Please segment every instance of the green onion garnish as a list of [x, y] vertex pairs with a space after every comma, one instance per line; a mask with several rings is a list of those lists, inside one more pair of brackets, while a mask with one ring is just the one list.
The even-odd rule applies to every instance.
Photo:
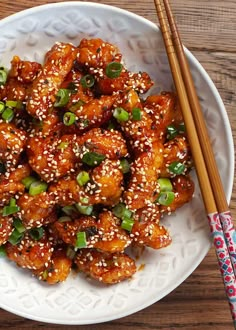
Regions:
[[112, 62], [107, 65], [105, 70], [107, 77], [112, 78], [116, 78], [120, 76], [121, 72], [123, 67], [121, 63], [117, 62]]
[[170, 191], [165, 191], [167, 192], [160, 192], [160, 193], [156, 201], [157, 202], [162, 205], [167, 206], [171, 204], [174, 200], [175, 196], [174, 192]]
[[31, 184], [36, 181], [38, 181], [35, 177], [31, 176], [30, 176], [23, 178], [22, 181], [21, 181], [26, 188], [27, 189], [29, 189]]
[[72, 260], [72, 258], [73, 260], [76, 254], [76, 252], [72, 246], [68, 246], [66, 252], [66, 256], [70, 259]]
[[139, 121], [140, 119], [141, 121], [142, 116], [141, 109], [139, 108], [133, 108], [132, 111], [132, 116], [133, 120]]
[[185, 124], [184, 123], [180, 123], [178, 127], [179, 134], [180, 133], [185, 133], [186, 129]]
[[122, 169], [122, 173], [126, 174], [126, 173], [130, 172], [130, 164], [127, 159], [124, 158], [120, 160], [120, 164]]
[[0, 161], [0, 174], [4, 174], [6, 172], [6, 168], [4, 163]]
[[15, 245], [19, 243], [23, 237], [24, 235], [24, 233], [17, 232], [19, 231], [16, 229], [15, 228], [8, 240], [8, 242], [9, 242], [13, 245]]
[[124, 122], [129, 120], [129, 113], [127, 111], [120, 107], [117, 107], [114, 111], [113, 113], [113, 117], [117, 119], [118, 121], [123, 122]]
[[95, 82], [95, 80], [93, 76], [88, 74], [84, 76], [83, 76], [80, 81], [82, 86], [85, 88], [89, 88], [93, 86]]
[[5, 206], [4, 206], [2, 215], [5, 216], [7, 216], [15, 213], [19, 211], [20, 211], [20, 207], [16, 205], [16, 201], [13, 197], [12, 199], [11, 197], [9, 205]]
[[14, 108], [17, 107], [18, 103], [18, 101], [12, 100], [7, 100], [5, 103], [6, 107]]
[[130, 232], [131, 232], [132, 228], [134, 224], [134, 220], [130, 218], [125, 217], [122, 221], [121, 224], [121, 228], [122, 228]]
[[66, 150], [67, 146], [68, 148], [69, 142], [61, 142], [57, 147], [57, 148], [62, 150], [63, 152], [65, 148]]
[[34, 196], [46, 191], [48, 186], [46, 182], [39, 181], [35, 181], [33, 182], [32, 182], [29, 188], [29, 195]]
[[70, 126], [75, 123], [76, 117], [74, 113], [70, 112], [66, 112], [63, 117], [63, 121], [64, 125], [69, 126]]
[[5, 257], [6, 255], [6, 250], [4, 245], [1, 245], [0, 248], [0, 257]]
[[78, 232], [77, 235], [77, 237], [75, 245], [76, 248], [85, 248], [87, 245], [86, 237], [86, 233], [84, 232]]
[[179, 175], [183, 173], [185, 170], [185, 165], [183, 163], [176, 161], [172, 162], [168, 167], [168, 169], [171, 173]]
[[75, 214], [73, 213], [77, 213], [77, 211], [75, 207], [76, 206], [70, 205], [66, 206], [65, 205], [62, 209], [62, 210], [66, 215], [70, 215], [68, 216]]
[[85, 171], [83, 171], [79, 173], [76, 178], [77, 181], [80, 186], [84, 186], [90, 179], [89, 173]]
[[178, 134], [178, 129], [173, 125], [168, 125], [166, 128], [167, 135], [167, 139], [170, 140], [177, 136]]
[[59, 89], [56, 95], [56, 102], [54, 103], [54, 107], [62, 107], [66, 105], [69, 101], [70, 91], [67, 89]]
[[10, 108], [6, 107], [3, 112], [2, 115], [2, 119], [8, 123], [11, 122], [14, 117], [14, 111]]
[[30, 235], [32, 239], [36, 240], [40, 240], [43, 237], [44, 233], [44, 229], [41, 227], [37, 228], [32, 228], [29, 232]]
[[118, 204], [114, 207], [112, 211], [116, 217], [117, 215], [117, 217], [122, 219], [125, 218], [131, 218], [132, 214], [132, 212], [128, 209], [124, 203], [120, 203]]
[[7, 72], [3, 69], [1, 69], [0, 72], [0, 85], [4, 85], [6, 83], [7, 79]]
[[80, 100], [79, 101], [73, 104], [69, 109], [71, 112], [74, 112], [82, 107], [85, 103], [84, 101]]
[[26, 229], [23, 224], [21, 220], [18, 218], [14, 218], [13, 222], [13, 226], [16, 228], [19, 233], [23, 233]]
[[5, 103], [1, 101], [0, 102], [0, 113], [2, 113], [4, 111], [5, 107]]
[[85, 164], [89, 165], [90, 166], [96, 166], [98, 165], [106, 158], [105, 155], [100, 154], [95, 152], [88, 152], [84, 154], [82, 158], [82, 162]]
[[93, 207], [94, 206], [90, 205], [87, 206], [76, 203], [75, 205], [77, 209], [81, 214], [86, 215], [91, 215], [93, 211]]
[[159, 178], [158, 181], [160, 187], [160, 191], [162, 192], [171, 191], [173, 190], [173, 187], [171, 182], [170, 179], [166, 178]]
[[62, 223], [65, 222], [72, 221], [71, 217], [67, 216], [63, 216], [59, 218], [58, 221], [58, 222]]

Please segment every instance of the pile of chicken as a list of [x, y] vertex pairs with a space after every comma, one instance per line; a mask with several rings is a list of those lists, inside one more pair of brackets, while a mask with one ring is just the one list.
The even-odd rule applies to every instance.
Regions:
[[[0, 226], [0, 251], [20, 267], [30, 270], [34, 276], [50, 284], [66, 281], [72, 267], [104, 283], [116, 283], [129, 278], [137, 271], [135, 261], [127, 254], [126, 247], [136, 245], [158, 249], [168, 246], [171, 242], [171, 238], [167, 230], [159, 223], [162, 216], [171, 213], [192, 199], [194, 186], [189, 174], [192, 162], [188, 142], [184, 132], [179, 133], [172, 139], [168, 138], [166, 128], [170, 125], [177, 127], [184, 122], [175, 95], [169, 92], [150, 96], [143, 100], [140, 96], [148, 91], [153, 84], [148, 74], [144, 72], [134, 73], [128, 71], [122, 63], [122, 56], [114, 45], [99, 39], [83, 39], [77, 47], [68, 43], [57, 42], [47, 53], [43, 64], [22, 60], [17, 56], [13, 57], [6, 81], [0, 85], [0, 103], [12, 106], [13, 114], [11, 118], [2, 115], [0, 122], [0, 201], [1, 205]], [[158, 196], [160, 192], [158, 178], [169, 178], [173, 186], [174, 199], [169, 206], [158, 204]], [[34, 178], [44, 184], [44, 189], [30, 194], [29, 185], [25, 184], [27, 178]], [[180, 162], [186, 166], [182, 174], [171, 173], [167, 167], [174, 162]], [[107, 73], [107, 66], [114, 62], [122, 71], [111, 78]], [[67, 89], [69, 97], [65, 104], [57, 106], [59, 91]], [[115, 212], [121, 205], [130, 222], [128, 228], [121, 226], [124, 219]], [[92, 154], [99, 158], [92, 163], [84, 161], [87, 156]], [[63, 121], [67, 112], [75, 119], [72, 123]], [[86, 182], [78, 183], [79, 173], [85, 174], [87, 178]], [[114, 117], [117, 109], [125, 114], [124, 118]], [[81, 233], [85, 240], [82, 244], [78, 241]], [[138, 116], [134, 117], [132, 109], [137, 109]], [[125, 160], [126, 170], [122, 165]]]

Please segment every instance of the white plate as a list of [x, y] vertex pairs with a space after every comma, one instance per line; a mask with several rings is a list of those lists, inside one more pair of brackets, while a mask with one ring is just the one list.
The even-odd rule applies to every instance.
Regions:
[[[204, 258], [210, 247], [210, 239], [208, 226], [196, 179], [196, 187], [195, 196], [192, 201], [170, 217], [166, 217], [163, 222], [169, 229], [174, 240], [170, 247], [157, 251], [147, 249], [138, 261], [138, 265], [145, 264], [144, 269], [137, 272], [132, 280], [111, 286], [107, 286], [86, 280], [84, 276], [72, 274], [65, 283], [53, 287], [40, 282], [25, 271], [18, 268], [14, 264], [3, 259], [0, 260], [0, 306], [9, 311], [27, 318], [53, 323], [64, 324], [89, 324], [107, 321], [129, 315], [146, 307], [161, 299], [174, 289], [188, 277]], [[155, 93], [161, 89], [168, 90], [172, 89], [173, 85], [167, 59], [162, 41], [161, 33], [155, 25], [141, 17], [114, 7], [84, 2], [69, 2], [63, 3], [51, 4], [30, 9], [11, 16], [0, 21], [0, 65], [8, 66], [13, 55], [18, 55], [23, 59], [42, 61], [43, 56], [55, 41], [68, 41], [77, 45], [82, 37], [94, 38], [99, 37], [118, 45], [124, 56], [127, 66], [132, 70], [136, 71], [143, 70], [149, 73], [156, 83], [151, 92]], [[223, 103], [214, 85], [202, 67], [190, 52], [186, 50], [209, 130], [228, 201], [230, 199], [233, 181], [234, 161], [234, 153], [231, 129]]]

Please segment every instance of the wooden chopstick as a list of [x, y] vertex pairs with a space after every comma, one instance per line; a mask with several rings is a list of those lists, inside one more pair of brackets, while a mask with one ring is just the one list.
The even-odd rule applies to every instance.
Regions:
[[164, 5], [172, 35], [172, 40], [174, 44], [179, 63], [186, 89], [195, 124], [203, 155], [215, 200], [221, 223], [223, 227], [224, 234], [228, 248], [232, 264], [233, 264], [235, 276], [236, 276], [236, 253], [235, 230], [230, 210], [225, 195], [223, 186], [213, 152], [203, 114], [199, 100], [196, 91], [193, 80], [180, 37], [180, 35], [168, 0], [163, 0]]
[[[172, 37], [178, 38], [178, 42], [182, 45], [178, 34], [174, 36], [170, 34], [168, 24], [165, 17], [161, 0], [154, 0], [164, 42], [171, 70], [183, 116], [186, 128], [188, 138], [197, 174], [200, 188], [208, 219], [219, 264], [222, 277], [225, 287], [226, 294], [229, 302], [232, 316], [234, 323], [236, 327], [236, 281], [234, 272], [233, 263], [230, 258], [227, 244], [222, 226], [218, 209], [217, 210], [216, 198], [210, 182], [210, 176], [208, 173], [202, 148], [199, 139], [198, 133], [200, 129], [197, 130], [195, 126], [199, 125], [198, 121], [195, 122], [193, 116], [189, 98], [188, 91], [185, 85], [182, 73], [186, 68], [183, 66], [181, 71], [182, 62], [178, 60], [174, 46], [172, 42]], [[170, 24], [173, 28], [173, 16], [171, 12], [168, 0], [163, 0], [168, 11], [167, 17], [171, 17]]]

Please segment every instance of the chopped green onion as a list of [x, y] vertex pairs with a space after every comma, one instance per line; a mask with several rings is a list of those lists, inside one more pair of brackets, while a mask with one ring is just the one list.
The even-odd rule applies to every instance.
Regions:
[[85, 248], [87, 245], [86, 237], [86, 233], [84, 232], [78, 232], [77, 235], [77, 237], [75, 245], [76, 248]]
[[19, 231], [16, 229], [15, 228], [8, 240], [8, 242], [9, 242], [13, 245], [15, 245], [19, 243], [23, 237], [24, 235], [24, 233], [17, 232]]
[[122, 219], [126, 217], [127, 218], [131, 218], [132, 214], [132, 212], [128, 209], [124, 203], [120, 203], [118, 204], [114, 207], [112, 211], [113, 211], [114, 215], [117, 216], [117, 217]]
[[33, 182], [32, 182], [29, 188], [29, 195], [34, 196], [46, 191], [48, 186], [46, 182], [39, 181], [35, 181]]
[[132, 116], [133, 120], [139, 121], [140, 119], [141, 121], [142, 116], [141, 109], [139, 108], [133, 108], [132, 111]]
[[168, 167], [168, 170], [172, 173], [179, 175], [183, 173], [185, 170], [185, 165], [183, 163], [176, 161], [172, 162]]
[[9, 205], [8, 205], [3, 208], [3, 212], [2, 214], [3, 216], [7, 216], [15, 213], [19, 211], [20, 211], [20, 207], [16, 205], [16, 200], [13, 198], [11, 198], [10, 201]]
[[182, 123], [180, 123], [178, 127], [179, 134], [180, 133], [185, 133], [186, 129], [184, 122]]
[[41, 227], [37, 228], [32, 228], [29, 232], [30, 235], [32, 239], [36, 240], [40, 240], [43, 237], [44, 233], [44, 229]]
[[131, 232], [132, 228], [134, 224], [134, 220], [130, 218], [125, 217], [122, 221], [121, 224], [121, 228], [122, 228], [130, 232]]
[[93, 76], [88, 74], [84, 76], [83, 76], [80, 81], [82, 86], [85, 88], [89, 88], [93, 86], [95, 82], [95, 80]]
[[7, 72], [3, 69], [1, 69], [0, 72], [0, 85], [4, 85], [6, 83], [7, 79]]
[[1, 245], [0, 248], [0, 257], [5, 257], [6, 255], [6, 250], [4, 245]]
[[62, 150], [63, 152], [65, 148], [66, 150], [67, 146], [68, 148], [69, 142], [61, 142], [57, 147], [57, 148]]
[[107, 77], [111, 78], [115, 78], [119, 77], [122, 71], [123, 66], [122, 65], [121, 63], [117, 62], [113, 62], [109, 63], [106, 67], [106, 70], [105, 70]]
[[82, 198], [80, 198], [81, 203], [84, 204], [88, 204], [89, 203], [89, 199], [86, 197]]
[[85, 171], [83, 171], [79, 173], [76, 178], [77, 181], [80, 186], [84, 186], [90, 179], [89, 173]]
[[66, 255], [68, 258], [72, 260], [72, 258], [73, 260], [76, 254], [76, 252], [72, 246], [68, 246], [67, 248]]
[[13, 223], [14, 227], [16, 228], [19, 233], [23, 233], [26, 229], [22, 222], [19, 218], [14, 218]]
[[67, 89], [59, 89], [56, 95], [56, 102], [54, 103], [54, 107], [62, 107], [66, 105], [69, 101], [70, 91]]
[[106, 158], [105, 155], [100, 154], [95, 152], [88, 152], [84, 154], [82, 158], [82, 162], [85, 164], [89, 165], [90, 166], [96, 166], [98, 165]]
[[71, 217], [67, 216], [63, 216], [59, 218], [58, 221], [58, 222], [62, 223], [65, 222], [72, 221]]
[[11, 100], [7, 100], [5, 103], [6, 107], [15, 108], [17, 106], [18, 102], [19, 101]]
[[83, 100], [79, 100], [79, 101], [73, 104], [69, 109], [71, 112], [74, 112], [82, 107], [85, 103]]
[[76, 117], [74, 113], [70, 112], [66, 112], [63, 117], [63, 121], [64, 125], [69, 126], [70, 126], [75, 123]]
[[70, 215], [68, 216], [75, 214], [73, 213], [77, 213], [77, 211], [75, 207], [76, 206], [70, 205], [66, 206], [65, 205], [62, 209], [62, 210], [66, 215]]
[[4, 111], [5, 107], [5, 103], [1, 101], [0, 102], [0, 113], [2, 113]]
[[2, 115], [2, 119], [8, 123], [11, 122], [14, 117], [14, 111], [10, 108], [6, 107], [3, 112]]
[[107, 128], [109, 130], [115, 129], [115, 124], [111, 121], [109, 121]]
[[167, 192], [161, 192], [158, 197], [156, 201], [157, 202], [162, 205], [167, 206], [171, 204], [174, 200], [175, 196], [174, 192], [170, 191], [165, 191]]
[[78, 89], [75, 83], [74, 82], [70, 82], [67, 86], [67, 88], [70, 92], [72, 94], [76, 94], [78, 90]]
[[160, 187], [160, 191], [162, 192], [171, 191], [173, 190], [173, 187], [171, 182], [170, 179], [166, 178], [159, 178], [158, 181]]
[[170, 140], [177, 136], [178, 134], [178, 129], [173, 125], [168, 125], [166, 128], [167, 135], [167, 139]]
[[117, 107], [114, 111], [113, 113], [113, 117], [117, 119], [118, 121], [123, 122], [124, 122], [129, 120], [129, 113], [127, 111], [120, 107]]
[[81, 214], [86, 215], [91, 215], [93, 211], [93, 207], [94, 206], [90, 205], [87, 206], [76, 203], [75, 205], [77, 209]]
[[23, 178], [21, 182], [22, 182], [22, 184], [27, 188], [25, 189], [29, 189], [31, 184], [34, 182], [38, 181], [35, 177], [31, 176], [29, 176], [24, 178]]
[[130, 172], [130, 164], [127, 159], [124, 158], [120, 160], [120, 164], [122, 169], [122, 173], [126, 174], [126, 173]]
[[0, 174], [4, 174], [6, 172], [6, 168], [4, 163], [0, 161]]

